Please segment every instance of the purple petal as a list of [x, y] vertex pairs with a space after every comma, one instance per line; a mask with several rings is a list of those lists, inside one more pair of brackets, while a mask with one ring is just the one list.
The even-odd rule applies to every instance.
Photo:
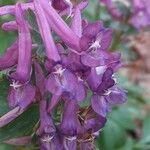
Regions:
[[71, 100], [67, 100], [66, 102], [65, 100], [65, 104], [63, 114], [61, 123], [60, 128], [61, 133], [62, 133], [67, 136], [75, 136], [77, 134], [78, 126], [78, 122], [77, 115], [78, 107], [79, 107], [76, 101]]
[[105, 67], [102, 67], [101, 70], [102, 73], [99, 74], [94, 67], [93, 69], [92, 67], [91, 71], [86, 80], [90, 88], [94, 91], [96, 91], [98, 87], [102, 81], [102, 77], [104, 72], [105, 72]]
[[66, 91], [70, 92], [74, 92], [73, 91], [75, 88], [76, 82], [77, 84], [77, 79], [75, 75], [71, 72], [68, 70], [67, 69], [64, 73], [64, 76], [62, 84], [63, 82], [66, 90]]
[[100, 49], [105, 50], [107, 50], [111, 44], [112, 40], [112, 30], [110, 29], [105, 29], [101, 31], [102, 37], [101, 38], [100, 45], [101, 45]]
[[91, 67], [103, 66], [107, 64], [108, 60], [108, 58], [105, 58], [103, 54], [103, 51], [99, 52], [101, 51], [97, 50], [96, 51], [92, 51], [86, 54], [81, 56], [81, 62], [85, 65]]
[[149, 14], [145, 11], [138, 11], [140, 12], [135, 12], [131, 18], [129, 22], [136, 28], [138, 29], [149, 26], [150, 24], [150, 14]]
[[56, 130], [52, 120], [50, 116], [50, 114], [49, 116], [46, 110], [46, 100], [41, 100], [40, 103], [40, 127], [37, 132], [38, 135], [42, 135], [45, 134], [45, 133], [50, 135], [50, 136], [54, 135], [54, 134]]
[[78, 81], [78, 83], [76, 85], [75, 91], [76, 97], [75, 95], [75, 100], [79, 101], [83, 101], [85, 99], [86, 95], [86, 90], [82, 82]]
[[6, 31], [8, 31], [17, 30], [18, 28], [16, 21], [9, 21], [11, 22], [3, 23], [1, 27], [1, 28]]
[[103, 96], [93, 95], [91, 99], [91, 104], [94, 111], [100, 115], [104, 117], [105, 117], [108, 112], [108, 106], [107, 102]]
[[18, 106], [22, 108], [23, 109], [24, 109], [30, 105], [34, 100], [35, 96], [35, 89], [32, 85], [28, 84], [26, 85], [25, 85], [16, 89], [12, 88], [9, 93], [8, 97], [8, 101], [9, 107], [14, 107]]
[[102, 79], [102, 83], [98, 86], [97, 91], [100, 93], [106, 92], [108, 89], [112, 87], [115, 83], [114, 79], [112, 78], [113, 72], [112, 68], [107, 68], [103, 75]]
[[65, 150], [77, 150], [77, 140], [76, 139], [72, 139], [66, 138], [68, 139], [64, 138], [64, 142], [63, 143]]
[[86, 36], [82, 36], [80, 39], [80, 47], [81, 51], [85, 51], [89, 48], [91, 43], [92, 43], [92, 39], [90, 37]]
[[19, 4], [16, 4], [16, 21], [18, 25], [19, 37], [19, 52], [17, 69], [15, 73], [11, 74], [11, 78], [16, 81], [19, 81], [20, 83], [24, 83], [28, 81], [30, 77], [31, 73], [31, 55], [32, 45], [32, 41], [29, 28], [28, 29], [28, 24], [26, 20], [24, 18], [24, 13], [22, 9], [21, 4], [17, 3]]
[[[9, 5], [1, 7], [0, 8], [0, 16], [3, 15], [9, 14], [13, 14], [14, 16], [15, 12], [15, 6], [13, 5]], [[30, 9], [34, 10], [34, 8], [33, 3], [25, 3], [27, 4], [22, 4], [22, 9], [25, 10]]]
[[112, 89], [111, 87], [111, 92], [106, 98], [108, 102], [112, 105], [122, 104], [126, 102], [127, 100], [127, 92], [124, 90], [116, 86], [115, 85]]
[[99, 33], [103, 26], [102, 22], [98, 21], [94, 23], [89, 23], [83, 30], [83, 35], [88, 37], [91, 38], [95, 38], [98, 33]]
[[57, 149], [62, 150], [64, 150], [62, 136], [61, 135], [56, 133], [54, 136], [55, 137], [51, 137], [53, 138], [49, 141], [49, 138], [48, 141], [43, 140], [43, 138], [45, 139], [44, 135], [42, 138], [41, 136], [40, 139], [40, 150], [59, 150]]
[[[50, 74], [47, 81], [46, 82], [46, 89], [51, 92], [51, 93], [56, 95], [60, 95], [64, 92], [70, 93], [74, 91], [76, 87], [77, 78], [76, 77], [73, 73], [66, 69], [65, 69], [62, 74], [62, 75], [57, 74], [59, 73], [55, 73], [55, 72]], [[60, 66], [58, 70], [62, 69], [61, 68]]]
[[17, 63], [18, 55], [18, 41], [16, 41], [16, 42], [12, 44], [12, 46], [7, 49], [5, 53], [1, 58], [0, 56], [0, 70], [6, 69], [16, 64]]
[[92, 118], [86, 119], [86, 121], [84, 125], [84, 127], [88, 132], [88, 130], [92, 130], [92, 133], [94, 133], [98, 131], [103, 128], [106, 122], [106, 118], [98, 115], [97, 117], [96, 115], [94, 119], [94, 117]]
[[15, 119], [26, 110], [22, 109], [20, 109], [19, 105], [18, 107], [16, 107], [4, 115], [5, 116], [0, 117], [0, 128], [6, 125]]
[[48, 77], [48, 80], [47, 78], [45, 85], [46, 83], [45, 87], [46, 85], [46, 90], [50, 91], [51, 93], [59, 96], [60, 95], [61, 95], [63, 90], [62, 89], [61, 84], [58, 77], [56, 75], [52, 74], [51, 73]]
[[122, 65], [121, 62], [121, 54], [119, 52], [115, 52], [110, 54], [110, 58], [107, 66], [108, 68], [112, 68], [115, 73]]
[[76, 7], [74, 15], [72, 21], [71, 28], [77, 36], [81, 37], [82, 35], [82, 22], [81, 13], [78, 7]]

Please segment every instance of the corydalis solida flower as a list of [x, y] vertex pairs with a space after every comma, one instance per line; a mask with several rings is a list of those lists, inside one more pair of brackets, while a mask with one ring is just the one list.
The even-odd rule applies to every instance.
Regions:
[[[150, 1], [148, 0], [103, 0], [99, 2], [101, 2], [105, 4], [110, 14], [116, 19], [120, 21], [126, 21], [133, 26], [138, 29], [145, 28], [150, 26], [150, 13], [149, 9]], [[130, 14], [130, 15], [125, 14], [121, 9], [119, 9], [118, 5], [119, 3], [123, 5], [126, 9], [127, 8]]]
[[[24, 83], [28, 81], [30, 77], [31, 71], [31, 56], [32, 44], [30, 30], [29, 30], [27, 21], [24, 18], [24, 13], [21, 7], [21, 4], [17, 3], [19, 4], [16, 4], [16, 21], [18, 25], [18, 35], [19, 33], [18, 42], [18, 61], [17, 65], [16, 72], [11, 74], [10, 77], [11, 75], [12, 80], [19, 81], [20, 83]], [[23, 66], [23, 70], [22, 68]]]
[[[11, 110], [0, 119], [0, 127], [4, 126], [14, 119], [35, 103], [39, 105], [40, 121], [36, 134], [41, 150], [51, 150], [60, 149], [65, 150], [78, 149], [82, 150], [87, 148], [92, 149], [96, 149], [92, 143], [106, 122], [107, 113], [110, 112], [113, 106], [124, 103], [126, 100], [126, 91], [119, 87], [114, 76], [115, 72], [121, 67], [121, 61], [120, 54], [115, 52], [112, 53], [108, 50], [112, 40], [112, 30], [104, 27], [103, 23], [100, 20], [90, 24], [87, 20], [82, 20], [81, 13], [83, 8], [87, 5], [87, 1], [84, 1], [74, 6], [69, 0], [60, 1], [63, 3], [55, 3], [55, 1], [41, 0], [34, 0], [27, 3], [18, 3], [14, 6], [4, 6], [0, 8], [0, 15], [9, 14], [14, 15], [16, 20], [2, 24], [2, 29], [7, 31], [16, 30], [18, 31], [18, 39], [6, 52], [0, 59], [0, 69], [3, 70], [5, 69], [9, 71], [8, 77], [11, 83], [8, 95], [8, 103]], [[42, 41], [41, 45], [32, 40], [32, 34], [33, 28], [26, 18], [26, 13], [30, 8], [35, 15], [35, 19], [39, 30], [35, 31], [41, 36]], [[90, 98], [90, 104], [86, 107], [81, 108], [80, 104], [86, 101], [86, 97], [89, 91], [93, 94]], [[41, 56], [38, 52], [38, 48], [42, 45], [44, 48], [44, 56]], [[67, 14], [71, 21], [69, 25], [65, 22], [64, 17]], [[33, 45], [36, 44], [35, 51], [32, 51]]]

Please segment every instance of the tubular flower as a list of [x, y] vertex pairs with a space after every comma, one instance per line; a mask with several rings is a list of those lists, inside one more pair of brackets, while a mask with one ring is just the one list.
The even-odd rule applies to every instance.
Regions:
[[40, 126], [38, 130], [37, 129], [37, 134], [39, 137], [41, 148], [43, 150], [53, 150], [53, 146], [52, 142], [51, 142], [54, 137], [55, 133], [55, 129], [56, 130], [52, 120], [51, 118], [46, 111], [46, 102], [45, 100], [41, 100], [40, 103]]
[[18, 41], [17, 41], [13, 43], [12, 46], [7, 49], [5, 53], [1, 58], [0, 56], [0, 70], [3, 70], [13, 66], [17, 63], [18, 57]]
[[18, 25], [19, 38], [18, 43], [18, 62], [16, 72], [11, 74], [11, 76], [12, 80], [17, 81], [21, 82], [19, 83], [24, 83], [28, 81], [30, 77], [31, 73], [31, 58], [32, 42], [29, 27], [28, 29], [28, 24], [26, 20], [24, 18], [24, 14], [22, 8], [20, 3], [16, 4], [16, 21]]
[[[4, 55], [0, 59], [0, 71], [7, 69], [10, 74], [6, 74], [10, 82], [10, 89], [8, 95], [8, 104], [11, 110], [0, 118], [0, 127], [3, 127], [15, 119], [32, 105], [39, 106], [39, 121], [34, 131], [38, 143], [41, 150], [96, 150], [96, 148], [93, 144], [94, 140], [100, 133], [106, 122], [108, 112], [111, 112], [113, 106], [126, 102], [127, 96], [126, 91], [119, 86], [115, 78], [115, 74], [121, 66], [121, 57], [120, 53], [108, 51], [112, 40], [112, 29], [104, 27], [103, 23], [100, 21], [90, 23], [86, 20], [83, 20], [81, 14], [83, 9], [87, 6], [88, 2], [85, 0], [74, 5], [70, 0], [55, 1], [55, 0], [31, 0], [26, 3], [17, 3], [14, 7], [13, 5], [0, 7], [0, 15], [10, 14], [15, 16], [15, 20], [3, 24], [2, 29], [6, 31], [17, 30], [18, 32], [18, 39], [11, 47], [7, 49]], [[24, 17], [26, 17], [26, 13], [30, 8], [35, 18], [33, 24]], [[64, 15], [68, 15], [70, 23], [69, 24], [63, 19]], [[15, 140], [19, 142], [18, 139], [13, 139], [9, 141], [5, 141], [13, 144]], [[88, 104], [88, 106], [81, 106], [84, 102]], [[88, 97], [88, 103], [86, 102]], [[36, 25], [36, 30], [34, 25]]]
[[5, 23], [2, 25], [2, 29], [6, 31], [17, 30], [18, 27], [16, 21], [12, 21]]
[[[61, 122], [60, 129], [61, 132], [64, 136], [64, 145], [65, 149], [71, 149], [76, 150], [77, 148], [77, 139], [78, 127], [79, 123], [77, 113], [78, 109], [78, 105], [77, 102], [72, 100], [73, 101], [68, 100], [70, 101], [66, 101], [65, 104]], [[70, 113], [70, 109], [72, 110]]]
[[[15, 10], [15, 6], [13, 5], [6, 5], [8, 6], [4, 6], [0, 8], [0, 16], [8, 14], [15, 15], [16, 11]], [[25, 3], [27, 4], [23, 4], [22, 8], [23, 10], [32, 9], [33, 10], [34, 9], [33, 4], [34, 3]]]

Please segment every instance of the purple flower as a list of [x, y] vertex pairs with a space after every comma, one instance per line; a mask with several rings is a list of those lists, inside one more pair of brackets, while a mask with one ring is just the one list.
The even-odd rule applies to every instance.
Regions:
[[7, 113], [1, 117], [0, 118], [0, 128], [6, 125], [15, 119], [25, 111], [25, 110], [20, 108], [20, 106], [19, 106], [15, 107], [15, 108], [11, 110]]
[[30, 104], [34, 102], [35, 94], [35, 87], [31, 86], [33, 85], [27, 84], [22, 86], [21, 86], [15, 89], [13, 88], [10, 89], [8, 96], [8, 101], [9, 107], [13, 108], [18, 106], [22, 108], [22, 109], [26, 109]]
[[39, 137], [39, 142], [41, 149], [42, 150], [53, 150], [54, 146], [55, 146], [53, 142], [56, 130], [56, 129], [53, 123], [51, 116], [50, 117], [46, 110], [46, 105], [47, 107], [46, 103], [47, 104], [45, 100], [41, 100], [40, 103], [40, 126], [38, 130], [37, 129], [37, 134]]
[[66, 150], [64, 149], [63, 140], [61, 134], [57, 133], [56, 133], [54, 137], [50, 138], [52, 137], [45, 137], [47, 136], [43, 137], [43, 138], [40, 142], [40, 150], [59, 150], [57, 149], [62, 150]]
[[[60, 65], [56, 65], [58, 66], [55, 66], [54, 70], [48, 77], [48, 81], [47, 79], [46, 86], [47, 90], [51, 92], [51, 93], [56, 95], [60, 95], [64, 92], [73, 92], [74, 88], [75, 90], [75, 85], [77, 81], [77, 79], [75, 75], [70, 71], [69, 70], [64, 68]], [[70, 84], [71, 83], [73, 84]]]
[[0, 70], [3, 70], [13, 66], [17, 63], [18, 55], [18, 41], [17, 41], [13, 43], [12, 46], [7, 49], [5, 53], [1, 58], [0, 56]]
[[107, 114], [107, 113], [111, 111], [111, 107], [107, 101], [106, 100], [104, 96], [101, 96], [96, 94], [92, 96], [91, 100], [91, 104], [94, 111], [98, 113], [98, 114], [103, 116], [104, 118]]
[[85, 149], [85, 150], [87, 149], [92, 150], [97, 148], [93, 145], [94, 138], [95, 140], [96, 136], [98, 136], [101, 129], [102, 128], [103, 128], [106, 122], [106, 118], [101, 116], [94, 112], [92, 108], [90, 107], [86, 108], [83, 108], [79, 110], [78, 117], [80, 121], [82, 127], [81, 128], [79, 131], [80, 131], [78, 135], [78, 143], [79, 149]]
[[124, 18], [124, 14], [118, 9], [120, 8], [117, 8], [117, 7], [113, 1], [114, 0], [101, 0], [101, 2], [105, 4], [107, 8], [109, 13], [115, 18], [121, 20]]
[[2, 28], [2, 29], [6, 31], [17, 30], [18, 28], [16, 21], [9, 21], [11, 22], [3, 23]]
[[80, 46], [82, 51], [86, 51], [86, 53], [81, 56], [81, 62], [85, 65], [91, 67], [95, 67], [105, 65], [107, 64], [111, 56], [107, 51], [111, 43], [112, 37], [112, 31], [113, 30], [104, 28], [101, 22], [94, 22], [96, 23], [91, 23], [87, 25], [84, 27], [82, 36], [80, 40]]
[[68, 99], [73, 100], [81, 101], [85, 99], [86, 93], [85, 88], [82, 82], [77, 79], [77, 78], [70, 70], [62, 68], [61, 64], [54, 67], [56, 71], [52, 72], [48, 77], [47, 81], [46, 82], [46, 89], [53, 94], [52, 98], [49, 105], [49, 111], [58, 103], [61, 96], [63, 96]]
[[[13, 5], [9, 5], [1, 7], [0, 8], [0, 16], [4, 15], [9, 14], [15, 15], [16, 11], [15, 10], [15, 6]], [[22, 4], [22, 9], [25, 10], [30, 9], [34, 10], [34, 8], [33, 3], [25, 3], [27, 4]]]
[[97, 86], [96, 92], [97, 93], [93, 95], [91, 99], [91, 103], [93, 110], [99, 114], [100, 115], [105, 117], [107, 113], [111, 111], [111, 107], [114, 105], [118, 104], [122, 104], [122, 103], [126, 102], [127, 97], [126, 92], [126, 91], [120, 88], [118, 88], [116, 84], [114, 79], [113, 78], [113, 70], [111, 68], [107, 68], [102, 77], [101, 78], [101, 82], [99, 86]]
[[[62, 119], [60, 127], [61, 133], [64, 134], [64, 135], [69, 137], [70, 136], [76, 136], [78, 131], [78, 121], [77, 114], [79, 107], [76, 101], [70, 100], [66, 100], [65, 103], [64, 109], [62, 117]], [[71, 113], [70, 111], [71, 109]]]
[[[15, 15], [16, 20], [2, 24], [2, 28], [7, 31], [12, 30], [18, 30], [18, 39], [6, 52], [0, 59], [0, 70], [6, 69], [12, 67], [9, 73], [9, 77], [12, 81], [11, 88], [8, 95], [8, 103], [12, 110], [0, 118], [0, 127], [3, 127], [21, 114], [31, 105], [35, 102], [39, 104], [40, 120], [40, 124], [36, 133], [40, 149], [43, 150], [75, 150], [79, 149], [86, 150], [96, 150], [96, 148], [93, 144], [94, 139], [99, 135], [106, 122], [106, 116], [111, 110], [114, 105], [123, 104], [126, 100], [126, 91], [119, 87], [113, 74], [121, 67], [121, 58], [120, 53], [112, 53], [108, 51], [112, 40], [112, 30], [104, 27], [102, 22], [98, 21], [91, 23], [85, 20], [82, 20], [81, 13], [86, 6], [88, 2], [85, 0], [75, 5], [72, 4], [70, 0], [50, 0], [30, 0], [29, 3], [24, 4], [17, 3], [16, 6], [8, 6], [0, 7], [0, 15], [9, 14]], [[33, 44], [30, 32], [33, 30], [30, 26], [25, 18], [25, 12], [28, 8], [32, 9], [35, 15], [45, 50], [46, 56], [44, 59], [40, 56], [37, 49], [39, 45], [37, 43]], [[81, 108], [79, 104], [85, 100], [88, 90], [92, 93], [90, 105]], [[70, 24], [68, 25], [62, 18], [63, 15], [69, 15], [70, 19]], [[117, 13], [115, 6], [111, 6], [112, 2], [109, 7], [114, 14]], [[142, 9], [137, 3], [138, 10]], [[36, 48], [35, 49], [32, 56], [32, 48]], [[60, 100], [63, 105], [59, 106]], [[56, 124], [55, 119], [59, 119]], [[107, 3], [112, 1], [107, 0]], [[32, 67], [32, 60], [33, 62], [33, 70]], [[57, 113], [54, 112], [56, 108]], [[49, 101], [46, 100], [50, 97]]]
[[133, 10], [132, 14], [133, 12], [132, 16], [129, 21], [132, 25], [138, 29], [145, 27], [150, 26], [150, 13], [149, 8], [150, 2], [146, 0], [140, 0], [142, 1], [137, 0], [133, 0]]
[[19, 81], [21, 83], [25, 83], [30, 79], [31, 71], [31, 58], [32, 42], [29, 27], [28, 29], [28, 24], [26, 20], [24, 18], [24, 13], [22, 9], [21, 4], [17, 3], [19, 4], [16, 4], [16, 21], [18, 25], [19, 39], [18, 43], [19, 47], [18, 54], [18, 62], [16, 72], [11, 74], [10, 76], [12, 80], [17, 81]]
[[93, 137], [95, 133], [99, 132], [101, 128], [103, 128], [106, 122], [106, 118], [99, 115], [94, 111], [93, 110], [90, 106], [88, 109], [80, 109], [78, 114], [79, 114], [78, 116], [82, 126], [82, 130], [80, 130], [80, 134], [84, 134], [81, 136], [80, 135], [81, 140], [83, 135], [84, 137], [85, 132], [87, 132], [87, 133], [92, 135]]
[[76, 150], [77, 148], [76, 149], [77, 143], [77, 138], [79, 122], [77, 114], [79, 107], [76, 101], [70, 100], [66, 100], [65, 103], [64, 109], [61, 122], [60, 129], [61, 132], [64, 136], [64, 145], [65, 149], [71, 149]]
[[109, 104], [114, 105], [122, 104], [126, 102], [127, 100], [127, 91], [117, 86], [113, 86], [113, 87], [108, 90], [110, 90], [110, 94], [107, 96], [106, 97], [107, 100]]
[[47, 105], [46, 100], [41, 100], [40, 103], [40, 126], [37, 132], [38, 135], [41, 136], [46, 134], [50, 136], [54, 136], [54, 134], [56, 130], [51, 117], [50, 116], [47, 112], [46, 109]]

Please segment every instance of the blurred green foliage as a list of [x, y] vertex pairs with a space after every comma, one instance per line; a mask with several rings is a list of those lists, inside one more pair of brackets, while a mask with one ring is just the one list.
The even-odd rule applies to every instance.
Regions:
[[[108, 117], [108, 120], [106, 125], [102, 130], [101, 134], [97, 139], [96, 143], [95, 143], [100, 150], [150, 150], [150, 114], [143, 110], [143, 106], [149, 102], [142, 97], [142, 88], [136, 86], [131, 83], [125, 78], [117, 74], [118, 81], [128, 92], [128, 101], [124, 106], [115, 107]], [[104, 21], [104, 23], [107, 27], [111, 27], [115, 30], [114, 37], [112, 44], [111, 50], [119, 49], [127, 59], [130, 57], [137, 57], [132, 54], [130, 49], [130, 45], [123, 45], [121, 41], [121, 36], [124, 35], [136, 34], [137, 31], [130, 26], [126, 24], [121, 24], [117, 21], [113, 20], [107, 12], [106, 7], [98, 5], [98, 0], [90, 0], [90, 3], [87, 9], [83, 12], [83, 17], [91, 21], [99, 20], [100, 19]], [[35, 105], [29, 109], [25, 113], [3, 128], [0, 129], [0, 146], [0, 150], [27, 150], [38, 149], [30, 145], [26, 147], [16, 147], [5, 144], [1, 142], [2, 140], [11, 138], [12, 137], [17, 137], [25, 135], [30, 135], [35, 132], [31, 129], [33, 129], [38, 121], [38, 111]], [[0, 82], [0, 117], [4, 114], [9, 110], [6, 99], [7, 99], [8, 86], [9, 86], [5, 79], [1, 77]], [[17, 33], [13, 32], [5, 32], [0, 29], [0, 54], [4, 53], [4, 52], [11, 44], [16, 39]], [[33, 41], [40, 43], [41, 40], [36, 31], [37, 27], [33, 24], [31, 25], [35, 27], [33, 34], [34, 38]], [[13, 0], [0, 0], [0, 6], [5, 5], [12, 4], [16, 2]], [[0, 26], [4, 22], [8, 21], [14, 18], [9, 16], [5, 16], [0, 18]], [[40, 53], [42, 50], [42, 46], [39, 51]], [[34, 18], [29, 18], [27, 19], [31, 20]], [[83, 104], [84, 107], [87, 104]]]

